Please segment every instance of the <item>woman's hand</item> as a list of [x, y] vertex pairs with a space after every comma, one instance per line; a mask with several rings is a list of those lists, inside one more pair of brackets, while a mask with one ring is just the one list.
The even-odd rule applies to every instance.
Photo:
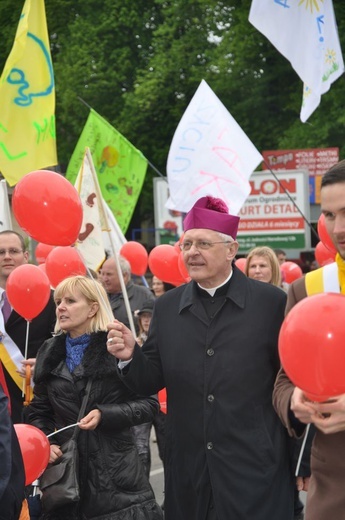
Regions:
[[50, 447], [50, 452], [49, 463], [57, 462], [55, 461], [62, 456], [62, 451], [60, 450], [60, 446], [52, 444]]
[[78, 424], [80, 428], [80, 429], [87, 430], [94, 430], [99, 424], [101, 420], [101, 414], [100, 410], [96, 409], [93, 410], [91, 410], [83, 419], [82, 418]]

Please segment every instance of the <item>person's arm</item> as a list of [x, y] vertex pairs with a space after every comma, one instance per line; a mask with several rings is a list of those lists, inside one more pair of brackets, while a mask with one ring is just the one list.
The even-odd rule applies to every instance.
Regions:
[[158, 391], [166, 386], [163, 374], [158, 343], [159, 334], [158, 329], [159, 317], [154, 312], [152, 319], [148, 338], [142, 348], [137, 344], [130, 330], [122, 324], [116, 320], [112, 324], [108, 325], [109, 330], [107, 343], [108, 351], [118, 359], [129, 361], [126, 367], [120, 372], [121, 367], [119, 361], [118, 366], [121, 379], [128, 388], [137, 395], [150, 396], [158, 393]]
[[97, 409], [92, 411], [80, 421], [80, 429], [94, 429], [98, 426], [102, 431], [113, 432], [117, 432], [132, 426], [152, 421], [159, 409], [159, 405], [158, 400], [152, 396], [145, 398], [139, 398], [125, 402], [116, 404], [117, 403], [101, 404], [97, 405]]

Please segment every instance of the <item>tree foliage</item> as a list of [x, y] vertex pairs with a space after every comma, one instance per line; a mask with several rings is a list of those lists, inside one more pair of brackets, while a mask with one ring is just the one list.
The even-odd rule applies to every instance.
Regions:
[[[345, 157], [344, 122], [344, 76], [338, 79], [323, 97], [319, 107], [305, 124], [301, 123], [299, 115], [302, 98], [302, 83], [288, 62], [248, 21], [251, 0], [234, 0], [230, 3], [218, 0], [146, 0], [142, 3], [125, 0], [45, 0], [56, 85], [56, 116], [59, 161], [64, 172], [88, 115], [88, 104], [128, 138], [164, 176], [165, 167], [170, 144], [177, 125], [201, 80], [205, 79], [258, 149], [340, 147], [340, 157]], [[0, 68], [2, 68], [10, 51], [24, 0], [2, 0], [0, 4], [0, 19], [2, 23], [2, 38], [0, 42]], [[152, 177], [156, 175], [155, 169], [150, 167], [135, 218], [152, 217]], [[345, 3], [334, 2], [336, 16], [342, 48], [345, 49]]]

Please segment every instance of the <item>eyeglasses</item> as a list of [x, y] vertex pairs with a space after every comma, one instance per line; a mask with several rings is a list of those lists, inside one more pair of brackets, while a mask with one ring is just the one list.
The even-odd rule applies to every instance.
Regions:
[[0, 257], [4, 257], [8, 252], [8, 255], [12, 256], [16, 256], [23, 252], [23, 251], [24, 250], [15, 248], [12, 248], [8, 249], [0, 249]]
[[219, 241], [213, 242], [201, 240], [198, 240], [194, 242], [190, 241], [185, 241], [179, 244], [180, 249], [185, 252], [185, 251], [189, 251], [193, 245], [198, 250], [206, 250], [210, 249], [213, 245], [221, 243], [225, 244], [227, 243], [231, 243], [231, 241]]

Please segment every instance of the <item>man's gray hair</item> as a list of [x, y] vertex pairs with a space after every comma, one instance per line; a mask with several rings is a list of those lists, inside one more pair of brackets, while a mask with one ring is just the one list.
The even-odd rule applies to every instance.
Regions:
[[218, 231], [219, 236], [225, 241], [234, 242], [235, 240], [229, 235], [219, 232]]
[[129, 281], [131, 278], [131, 266], [128, 260], [124, 257], [120, 255], [119, 256], [119, 262], [122, 274], [125, 275], [127, 273]]

